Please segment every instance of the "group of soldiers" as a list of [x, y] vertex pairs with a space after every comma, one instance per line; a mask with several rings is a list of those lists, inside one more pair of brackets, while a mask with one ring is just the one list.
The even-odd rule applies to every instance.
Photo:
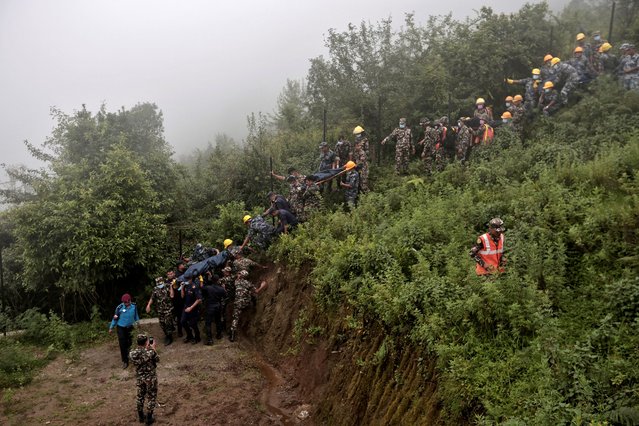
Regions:
[[542, 67], [533, 69], [531, 77], [516, 80], [506, 79], [507, 83], [525, 86], [525, 111], [531, 112], [538, 108], [546, 115], [551, 115], [568, 103], [571, 94], [577, 87], [586, 85], [598, 77], [604, 75], [608, 75], [619, 80], [623, 88], [627, 90], [639, 90], [639, 57], [633, 44], [624, 42], [619, 49], [621, 56], [620, 60], [613, 52], [613, 46], [602, 38], [599, 32], [594, 32], [592, 38], [592, 42], [588, 42], [585, 33], [577, 34], [573, 57], [569, 60], [564, 62], [559, 58], [548, 53], [544, 58]]

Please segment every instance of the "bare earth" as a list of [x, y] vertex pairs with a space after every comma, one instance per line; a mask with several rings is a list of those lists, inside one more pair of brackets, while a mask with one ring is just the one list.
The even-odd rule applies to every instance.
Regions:
[[[312, 425], [311, 406], [300, 403], [295, 394], [293, 385], [260, 354], [246, 336], [239, 336], [238, 342], [232, 343], [225, 337], [212, 346], [185, 344], [179, 339], [167, 347], [160, 343], [162, 334], [157, 323], [141, 324], [140, 329], [158, 337], [158, 350], [161, 360], [157, 370], [159, 383], [158, 400], [159, 405], [155, 411], [157, 425]], [[117, 339], [114, 335], [109, 342], [80, 352], [76, 360], [60, 356], [44, 368], [31, 384], [12, 393], [6, 393], [0, 402], [0, 424], [7, 425], [122, 425], [137, 424], [134, 370], [132, 366], [125, 370], [121, 368]]]

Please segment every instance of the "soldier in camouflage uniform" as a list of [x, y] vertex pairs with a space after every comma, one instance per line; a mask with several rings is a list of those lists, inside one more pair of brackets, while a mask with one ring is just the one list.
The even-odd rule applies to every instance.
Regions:
[[570, 59], [569, 63], [577, 72], [579, 76], [579, 84], [586, 84], [595, 78], [595, 71], [587, 57], [583, 53], [583, 48], [579, 47], [576, 47], [573, 53], [573, 58]]
[[359, 175], [356, 169], [355, 163], [351, 161], [346, 166], [346, 170], [349, 170], [346, 176], [346, 182], [340, 182], [341, 186], [346, 189], [345, 192], [345, 199], [347, 204], [350, 209], [353, 209], [356, 205], [359, 192]]
[[355, 140], [355, 144], [353, 152], [353, 161], [357, 164], [359, 168], [360, 178], [360, 187], [363, 192], [369, 191], [368, 182], [369, 169], [368, 162], [368, 155], [364, 147], [364, 141], [369, 142], [366, 138], [361, 137], [358, 135]]
[[[156, 350], [156, 345], [154, 341], [151, 345], [146, 335], [142, 334], [137, 336], [137, 343], [138, 347], [129, 353], [129, 358], [136, 370], [136, 376], [137, 396], [136, 398], [137, 410], [140, 422], [146, 422], [147, 426], [154, 422], [153, 411], [155, 407], [157, 399], [157, 388], [158, 384], [157, 379], [156, 368], [157, 364], [160, 360]], [[144, 413], [144, 402], [146, 397], [147, 403], [147, 413], [145, 417]]]
[[526, 111], [532, 112], [536, 106], [538, 100], [540, 95], [541, 70], [536, 68], [532, 70], [532, 76], [529, 78], [525, 78], [516, 80], [510, 79], [506, 79], [507, 84], [514, 84], [521, 85], [525, 86], [525, 93], [524, 98], [525, 100], [524, 107]]
[[305, 221], [309, 219], [313, 213], [320, 210], [322, 202], [322, 197], [320, 189], [315, 180], [315, 176], [307, 176], [305, 179], [305, 186], [301, 197], [303, 204], [303, 215], [298, 217], [301, 221]]
[[513, 97], [513, 104], [510, 111], [512, 116], [512, 126], [514, 131], [521, 136], [523, 133], [524, 124], [526, 115], [526, 110], [522, 103], [523, 99], [521, 95], [518, 94]]
[[619, 66], [619, 70], [621, 74], [621, 79], [624, 89], [629, 90], [639, 90], [639, 54], [637, 54], [634, 44], [624, 43], [621, 48], [624, 56], [621, 59]]
[[298, 215], [302, 212], [302, 208], [301, 193], [303, 192], [304, 178], [305, 178], [298, 170], [291, 166], [288, 170], [288, 176], [281, 176], [272, 171], [271, 172], [271, 176], [280, 181], [286, 181], [289, 185], [289, 194], [288, 201], [290, 205], [292, 213]]
[[550, 81], [544, 83], [544, 89], [539, 101], [539, 105], [542, 110], [543, 114], [547, 116], [554, 114], [561, 106], [560, 97], [559, 93], [554, 89], [554, 84]]
[[599, 50], [598, 62], [596, 66], [597, 69], [600, 74], [614, 75], [617, 70], [619, 64], [619, 60], [615, 55], [610, 52], [612, 45], [608, 43], [603, 43]]
[[221, 308], [222, 316], [222, 329], [226, 332], [227, 328], [226, 327], [227, 321], [226, 323], [227, 312], [228, 306], [233, 306], [235, 299], [235, 277], [232, 273], [232, 266], [227, 266], [222, 269], [223, 276], [219, 279], [219, 285], [226, 289], [226, 297], [223, 299]]
[[431, 122], [426, 118], [421, 118], [420, 123], [424, 131], [424, 138], [417, 143], [424, 146], [423, 147], [421, 158], [425, 169], [428, 174], [432, 173], [433, 160], [435, 162], [436, 151], [436, 144], [438, 143], [439, 135], [438, 130], [431, 126]]
[[493, 117], [492, 110], [485, 105], [485, 100], [482, 98], [478, 98], [476, 101], [476, 108], [474, 112], [474, 117], [478, 118], [484, 121], [484, 123], [489, 123], [493, 121]]
[[471, 129], [466, 125], [467, 117], [462, 117], [458, 122], [458, 129], [456, 141], [456, 156], [457, 160], [464, 164], [468, 159], [470, 152], [473, 136]]
[[166, 282], [160, 277], [156, 279], [156, 284], [146, 307], [146, 312], [150, 314], [152, 302], [156, 302], [156, 309], [161, 329], [162, 329], [165, 335], [165, 345], [169, 345], [173, 342], [172, 334], [175, 329], [173, 304], [174, 290], [171, 282]]
[[408, 164], [410, 159], [410, 155], [415, 153], [415, 149], [413, 145], [410, 128], [406, 126], [406, 118], [400, 118], [399, 123], [399, 127], [395, 128], [392, 133], [382, 140], [381, 144], [384, 146], [389, 139], [396, 139], [396, 148], [395, 159], [396, 163], [395, 168], [398, 175], [407, 173], [408, 169]]
[[555, 69], [553, 68], [552, 63], [553, 56], [549, 54], [545, 56], [544, 57], [544, 65], [540, 68], [541, 74], [541, 81], [544, 82], [548, 81], [552, 79], [555, 73]]
[[235, 296], [230, 335], [230, 339], [232, 342], [236, 340], [236, 335], [240, 317], [243, 310], [252, 304], [253, 295], [256, 295], [266, 287], [266, 282], [262, 281], [259, 288], [256, 289], [254, 285], [247, 279], [249, 274], [246, 270], [239, 271], [235, 280]]
[[361, 141], [361, 146], [365, 153], [367, 159], [370, 158], [369, 145], [369, 141], [366, 135], [364, 128], [358, 125], [354, 128], [353, 133], [355, 137], [356, 141], [359, 140]]
[[552, 62], [554, 73], [550, 81], [552, 81], [555, 88], [561, 87], [561, 101], [565, 104], [567, 104], [570, 93], [576, 88], [579, 83], [579, 75], [576, 69], [568, 63], [562, 61], [558, 58], [553, 58]]
[[586, 40], [586, 37], [584, 33], [579, 33], [576, 37], [576, 47], [580, 47], [583, 53], [583, 56], [590, 62], [592, 59], [593, 52], [592, 47]]
[[266, 250], [270, 244], [274, 234], [275, 229], [271, 224], [267, 223], [263, 217], [259, 215], [253, 218], [248, 215], [244, 215], [243, 221], [248, 228], [248, 233], [243, 243], [240, 248], [240, 252], [246, 245], [250, 243], [259, 249]]
[[338, 166], [343, 167], [347, 162], [351, 160], [352, 154], [351, 145], [349, 141], [345, 137], [343, 134], [340, 134], [334, 150], [338, 158]]

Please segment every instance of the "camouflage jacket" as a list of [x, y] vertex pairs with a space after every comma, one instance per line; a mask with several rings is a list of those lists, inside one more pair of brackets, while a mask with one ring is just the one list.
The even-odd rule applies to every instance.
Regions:
[[424, 132], [424, 152], [429, 152], [435, 149], [435, 147], [439, 140], [439, 133], [435, 127], [427, 126]]
[[165, 283], [161, 286], [155, 286], [152, 292], [152, 299], [156, 304], [156, 310], [159, 316], [172, 315], [173, 311], [173, 301], [170, 295], [170, 283]]
[[257, 266], [258, 264], [250, 259], [245, 257], [240, 257], [242, 258], [236, 258], [233, 262], [232, 267], [234, 272], [237, 273], [242, 270], [244, 270], [249, 271], [250, 267]]
[[551, 80], [555, 85], [560, 84], [564, 84], [570, 82], [577, 84], [579, 80], [579, 74], [573, 66], [566, 62], [561, 62], [556, 64], [553, 68], [554, 72], [553, 76]]
[[390, 139], [395, 139], [398, 146], [402, 145], [406, 145], [412, 147], [412, 142], [411, 131], [409, 127], [401, 128], [398, 127], [393, 130], [391, 134], [385, 138], [383, 142], [386, 143]]
[[337, 156], [334, 151], [329, 150], [328, 152], [324, 153], [320, 153], [319, 162], [320, 160], [319, 167], [319, 171], [321, 171], [330, 170], [337, 157]]
[[243, 278], [238, 277], [235, 281], [235, 296], [236, 300], [243, 300], [250, 299], [251, 294], [255, 292], [255, 286], [249, 281]]
[[350, 201], [354, 201], [357, 197], [359, 189], [359, 175], [356, 170], [352, 170], [347, 173], [346, 179], [346, 183], [351, 186], [345, 190], [346, 199]]
[[267, 222], [263, 217], [258, 215], [251, 220], [248, 232], [249, 239], [251, 243], [262, 249], [267, 249], [270, 242], [275, 230], [273, 226]]
[[129, 352], [129, 361], [135, 366], [136, 372], [136, 379], [139, 381], [146, 381], [156, 379], [156, 368], [157, 364], [160, 360], [159, 356], [155, 350], [148, 348], [143, 348], [139, 347]]
[[486, 107], [485, 107], [481, 109], [475, 109], [474, 113], [474, 117], [478, 118], [482, 120], [487, 123], [493, 120], [493, 118], [492, 113], [490, 109]]
[[629, 55], [625, 55], [621, 58], [620, 62], [619, 67], [621, 71], [621, 76], [625, 79], [636, 78], [639, 74], [639, 70], [631, 73], [626, 73], [626, 72], [639, 66], [639, 53], [635, 53], [637, 54], [631, 56]]
[[339, 159], [339, 165], [343, 165], [350, 160], [351, 152], [351, 145], [349, 141], [345, 140], [338, 140], [335, 147], [335, 152]]

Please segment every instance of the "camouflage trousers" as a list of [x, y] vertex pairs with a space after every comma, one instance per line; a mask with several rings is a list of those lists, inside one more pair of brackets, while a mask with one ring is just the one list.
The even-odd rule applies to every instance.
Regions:
[[576, 88], [577, 84], [576, 82], [569, 81], [565, 83], [565, 84], [561, 90], [560, 95], [561, 93], [561, 99], [565, 105], [568, 101], [568, 97], [571, 92]]
[[158, 385], [156, 376], [146, 378], [136, 378], [137, 393], [136, 402], [138, 411], [143, 411], [145, 398], [146, 398], [147, 402], [147, 411], [152, 413], [156, 405], [157, 397], [157, 389]]
[[397, 174], [407, 173], [410, 156], [411, 146], [407, 143], [400, 143], [402, 142], [396, 144], [395, 163], [395, 169]]
[[456, 157], [458, 161], [462, 162], [466, 162], [468, 158], [468, 156], [470, 149], [471, 144], [470, 143], [471, 141], [467, 139], [467, 140], [458, 141], [456, 145]]
[[624, 76], [622, 80], [623, 88], [626, 90], [635, 90], [635, 91], [639, 89], [639, 76]]
[[247, 291], [237, 291], [235, 299], [231, 325], [230, 332], [235, 332], [238, 327], [241, 314], [251, 303], [251, 294]]
[[161, 328], [166, 336], [171, 335], [175, 329], [173, 310], [169, 312], [159, 314], [159, 323]]
[[433, 173], [433, 163], [434, 163], [436, 171], [442, 171], [444, 167], [444, 150], [441, 148], [437, 149], [434, 147], [424, 147], [422, 154], [422, 159], [423, 165], [427, 173]]
[[360, 177], [360, 186], [362, 191], [367, 191], [369, 190], [368, 183], [369, 169], [367, 161], [362, 163], [359, 163], [360, 167], [359, 173]]

